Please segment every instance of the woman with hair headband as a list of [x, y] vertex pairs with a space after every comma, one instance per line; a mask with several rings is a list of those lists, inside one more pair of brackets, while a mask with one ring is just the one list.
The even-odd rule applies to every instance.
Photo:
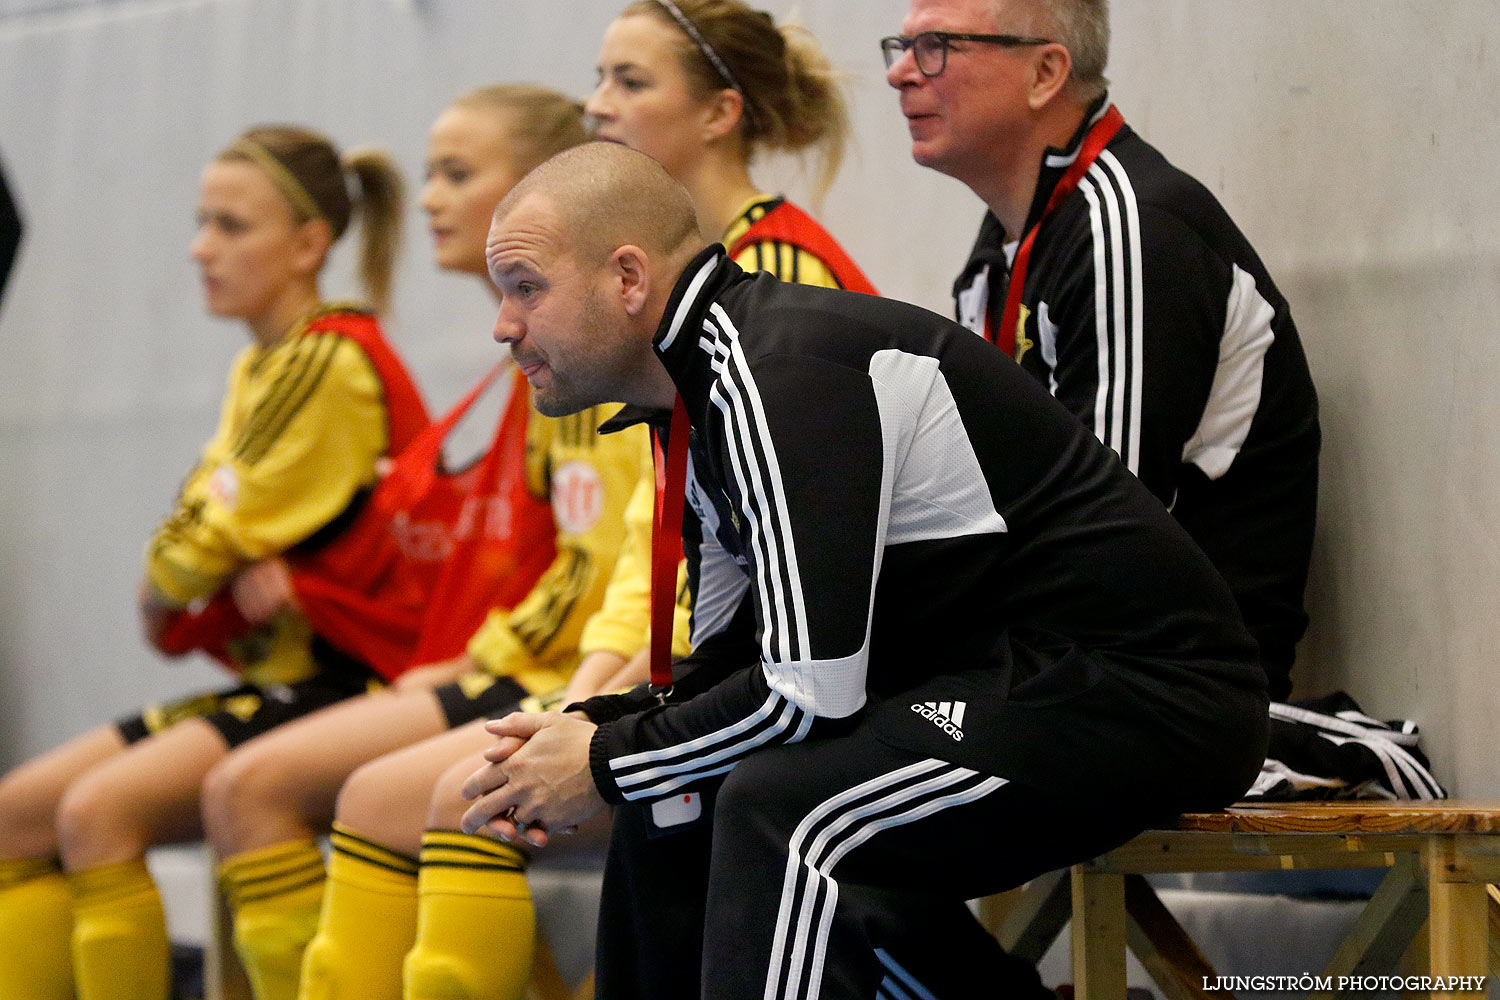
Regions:
[[[407, 764], [452, 739], [477, 751], [488, 739], [481, 726], [489, 715], [507, 713], [523, 698], [563, 688], [586, 650], [584, 673], [612, 674], [639, 642], [640, 624], [609, 632], [583, 625], [602, 600], [626, 533], [622, 511], [651, 462], [644, 429], [602, 437], [593, 431], [615, 408], [599, 407], [558, 420], [520, 410], [525, 448], [517, 448], [509, 414], [490, 449], [526, 487], [480, 505], [484, 523], [466, 538], [531, 531], [537, 507], [547, 523], [546, 555], [513, 599], [489, 605], [497, 568], [461, 538], [440, 575], [414, 665], [389, 688], [354, 698], [245, 745], [212, 770], [204, 784], [204, 826], [221, 862], [221, 880], [233, 912], [235, 944], [259, 1000], [297, 996], [305, 951], [317, 932], [327, 896], [322, 938], [313, 949], [311, 993], [335, 989], [364, 999], [375, 995], [365, 983], [392, 963], [398, 992], [401, 960], [412, 945], [420, 853], [450, 905], [461, 905], [471, 883], [525, 896], [520, 855], [504, 845], [456, 833], [428, 852], [421, 841], [427, 796], [435, 776], [459, 751], [440, 751], [441, 764], [402, 785]], [[484, 241], [495, 202], [536, 162], [585, 138], [580, 105], [552, 91], [525, 84], [478, 89], [456, 100], [433, 124], [422, 205], [429, 218], [437, 264], [447, 271], [485, 275]], [[400, 762], [381, 809], [362, 810], [360, 792], [341, 792], [350, 775], [381, 754]], [[413, 837], [392, 853], [373, 852], [367, 844], [408, 813]], [[513, 368], [507, 415], [530, 398], [523, 377]], [[451, 614], [451, 607], [476, 605], [490, 612], [470, 620]], [[317, 839], [331, 830], [333, 851], [326, 872]], [[338, 943], [348, 937], [361, 949], [353, 956]]]
[[846, 103], [835, 71], [808, 32], [790, 25], [777, 26], [769, 15], [732, 0], [641, 0], [627, 6], [606, 32], [598, 58], [598, 83], [586, 106], [600, 139], [624, 143], [657, 159], [692, 195], [704, 237], [724, 243], [734, 261], [749, 270], [767, 270], [784, 280], [871, 292], [875, 289], [827, 231], [794, 204], [761, 191], [750, 178], [750, 165], [758, 152], [818, 153], [817, 195], [827, 192], [841, 163], [850, 128]]
[[[331, 539], [376, 479], [377, 461], [398, 451], [428, 422], [419, 394], [369, 310], [322, 300], [318, 279], [329, 251], [358, 210], [363, 219], [360, 273], [377, 310], [388, 302], [393, 252], [398, 241], [403, 185], [386, 156], [368, 151], [341, 158], [326, 138], [300, 127], [270, 126], [248, 130], [209, 163], [202, 176], [192, 257], [199, 266], [208, 312], [244, 323], [252, 339], [234, 363], [218, 429], [180, 489], [177, 504], [148, 544], [139, 606], [147, 638], [156, 643], [181, 611], [228, 587], [236, 593], [252, 629], [222, 649], [240, 684], [147, 709], [140, 715], [95, 729], [15, 769], [0, 782], [0, 997], [45, 998], [97, 998], [165, 1000], [169, 990], [169, 952], [161, 899], [143, 860], [150, 846], [200, 837], [200, 787], [205, 774], [237, 746], [282, 724], [367, 689], [373, 674], [317, 635], [296, 609], [256, 604], [252, 594], [275, 589], [285, 572], [275, 557]], [[347, 183], [352, 173], [360, 196], [351, 200]]]

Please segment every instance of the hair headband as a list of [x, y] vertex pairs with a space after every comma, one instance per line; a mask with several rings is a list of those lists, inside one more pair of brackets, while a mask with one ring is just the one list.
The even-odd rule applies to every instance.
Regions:
[[723, 81], [732, 89], [741, 95], [744, 114], [751, 124], [755, 125], [755, 119], [748, 96], [725, 62], [709, 44], [697, 28], [673, 0], [657, 0], [660, 6], [664, 8], [714, 68]]
[[226, 150], [226, 154], [239, 154], [248, 159], [263, 170], [272, 181], [274, 185], [295, 208], [310, 219], [326, 219], [326, 214], [322, 211], [304, 186], [289, 169], [263, 146], [248, 137], [241, 137]]

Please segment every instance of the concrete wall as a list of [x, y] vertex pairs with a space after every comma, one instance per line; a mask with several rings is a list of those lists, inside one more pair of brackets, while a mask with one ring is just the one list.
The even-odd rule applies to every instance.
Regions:
[[[417, 178], [426, 126], [451, 95], [482, 82], [529, 78], [582, 94], [592, 85], [596, 42], [618, 5], [604, 0], [75, 0], [0, 0], [0, 151], [31, 226], [0, 319], [0, 760], [9, 763], [147, 699], [214, 681], [206, 666], [161, 664], [135, 638], [132, 608], [140, 545], [213, 422], [226, 363], [243, 338], [240, 329], [203, 318], [187, 251], [197, 170], [246, 123], [277, 119], [306, 120], [344, 142], [386, 145]], [[1325, 446], [1322, 516], [1310, 600], [1314, 623], [1298, 673], [1304, 694], [1345, 687], [1375, 714], [1419, 719], [1440, 776], [1463, 795], [1500, 795], [1500, 750], [1486, 735], [1500, 702], [1489, 676], [1500, 636], [1497, 516], [1489, 499], [1500, 473], [1500, 346], [1500, 190], [1490, 181], [1500, 149], [1500, 21], [1493, 0], [1422, 4], [1392, 0], [1120, 0], [1115, 16], [1114, 97], [1135, 127], [1218, 194], [1251, 237], [1294, 306], [1323, 399]], [[857, 144], [823, 215], [886, 293], [947, 311], [947, 288], [968, 247], [980, 208], [965, 187], [913, 166], [874, 40], [900, 28], [899, 0], [802, 0], [800, 14], [852, 76]], [[476, 283], [434, 273], [416, 213], [393, 328], [435, 405], [450, 402], [491, 356], [489, 301]], [[765, 183], [801, 196], [807, 186], [786, 164], [766, 164]], [[349, 290], [347, 257], [338, 258], [329, 291]]]

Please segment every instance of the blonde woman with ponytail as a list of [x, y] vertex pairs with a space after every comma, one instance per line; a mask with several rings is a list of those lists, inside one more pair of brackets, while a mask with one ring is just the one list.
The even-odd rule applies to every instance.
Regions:
[[318, 280], [329, 251], [357, 215], [362, 218], [361, 276], [375, 310], [386, 306], [402, 208], [402, 183], [388, 157], [369, 151], [342, 159], [328, 140], [304, 128], [268, 125], [244, 133], [209, 163], [202, 174], [193, 251], [209, 313], [243, 323], [251, 339], [232, 367], [219, 425], [147, 548], [139, 604], [146, 637], [157, 644], [186, 609], [226, 588], [234, 593], [248, 631], [216, 652], [238, 676], [237, 686], [147, 708], [140, 715], [95, 729], [15, 769], [0, 781], [0, 997], [44, 1000], [166, 1000], [169, 994], [169, 951], [161, 899], [143, 860], [150, 846], [201, 837], [200, 788], [207, 772], [247, 739], [365, 689], [372, 674], [316, 636], [305, 619], [275, 595], [286, 587], [279, 554], [330, 537], [375, 478], [377, 461], [402, 447], [428, 421], [420, 397], [368, 306], [324, 302]]
[[[644, 581], [638, 614], [627, 607], [611, 629], [592, 624], [626, 540], [626, 503], [645, 478], [645, 521], [649, 524], [651, 455], [644, 427], [603, 436], [594, 431], [618, 406], [597, 407], [561, 419], [528, 412], [526, 379], [513, 366], [506, 378], [512, 393], [488, 453], [474, 468], [501, 462], [520, 491], [502, 490], [478, 503], [472, 531], [457, 538], [430, 602], [414, 661], [389, 688], [352, 698], [253, 740], [217, 764], [204, 782], [203, 819], [234, 915], [235, 943], [258, 1000], [343, 997], [373, 1000], [402, 995], [404, 960], [414, 987], [450, 999], [461, 984], [479, 982], [484, 996], [502, 996], [525, 983], [530, 951], [468, 951], [454, 935], [418, 938], [419, 908], [461, 913], [464, 927], [481, 926], [529, 949], [533, 933], [522, 855], [482, 837], [464, 838], [454, 821], [433, 839], [424, 836], [429, 790], [462, 749], [476, 754], [489, 740], [482, 723], [529, 697], [562, 690], [574, 676], [608, 678], [645, 639]], [[587, 138], [580, 104], [547, 88], [509, 83], [466, 93], [441, 112], [431, 131], [421, 206], [427, 215], [438, 267], [487, 280], [485, 242], [495, 204], [533, 165]], [[493, 549], [476, 552], [465, 540], [501, 537], [546, 542], [537, 564], [519, 553], [513, 570], [498, 569]], [[497, 601], [494, 580], [508, 572], [525, 579], [516, 595]], [[332, 847], [326, 868], [317, 841], [327, 833]], [[451, 616], [454, 606], [479, 609], [480, 617]]]

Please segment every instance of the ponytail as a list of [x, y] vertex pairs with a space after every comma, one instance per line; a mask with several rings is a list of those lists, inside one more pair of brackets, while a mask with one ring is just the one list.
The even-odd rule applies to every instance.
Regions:
[[343, 158], [344, 167], [356, 177], [359, 189], [358, 207], [363, 229], [359, 255], [358, 272], [367, 298], [378, 313], [386, 313], [390, 306], [395, 260], [400, 248], [405, 195], [404, 183], [396, 165], [389, 155], [379, 150], [365, 148], [352, 151]]

